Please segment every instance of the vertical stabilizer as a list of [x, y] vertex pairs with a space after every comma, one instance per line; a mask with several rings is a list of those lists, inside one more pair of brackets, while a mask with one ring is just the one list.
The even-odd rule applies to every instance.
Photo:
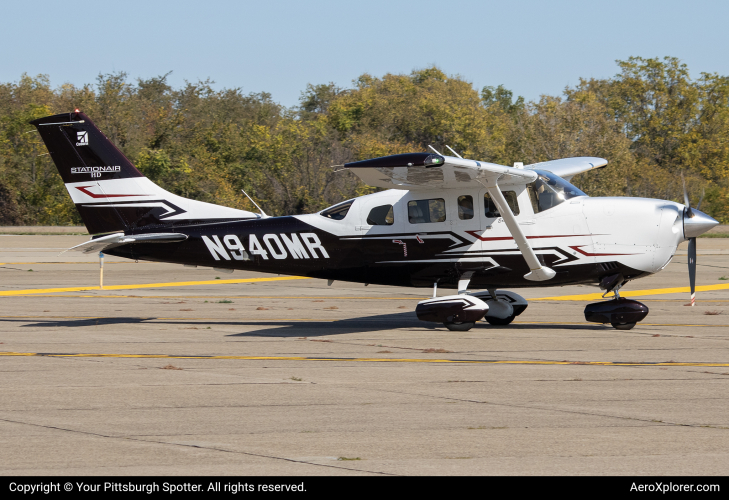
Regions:
[[183, 198], [161, 188], [145, 177], [105, 135], [97, 128], [87, 115], [76, 110], [76, 112], [59, 114], [38, 119], [31, 122], [38, 130], [89, 232], [94, 234], [143, 229], [157, 229], [166, 226], [196, 223], [260, 218], [256, 214], [249, 212]]

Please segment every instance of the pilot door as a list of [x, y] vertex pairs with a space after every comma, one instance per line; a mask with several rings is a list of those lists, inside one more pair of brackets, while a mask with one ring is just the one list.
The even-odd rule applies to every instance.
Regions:
[[[507, 260], [512, 266], [515, 257], [522, 255], [521, 254], [497, 206], [486, 189], [482, 189], [479, 193], [479, 205], [480, 231], [479, 238], [481, 242], [484, 261], [494, 267], [503, 266]], [[508, 205], [515, 217], [522, 231], [528, 238], [535, 235], [536, 227], [533, 210], [529, 201], [528, 194], [524, 186], [505, 186], [501, 190]], [[521, 258], [516, 261], [521, 263]]]

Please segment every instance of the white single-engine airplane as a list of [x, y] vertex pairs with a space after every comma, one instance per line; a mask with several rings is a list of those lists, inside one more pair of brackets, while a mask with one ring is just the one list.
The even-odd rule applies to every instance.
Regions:
[[[432, 153], [399, 154], [342, 165], [369, 185], [387, 190], [349, 200], [315, 214], [273, 217], [183, 198], [162, 189], [139, 172], [84, 113], [75, 111], [31, 121], [37, 128], [92, 238], [72, 249], [89, 253], [100, 251], [121, 257], [227, 269], [241, 269], [361, 283], [434, 288], [433, 298], [419, 302], [415, 312], [420, 320], [443, 323], [450, 330], [468, 331], [481, 318], [495, 325], [507, 325], [527, 308], [527, 300], [506, 288], [561, 286], [571, 284], [597, 284], [614, 298], [586, 306], [586, 321], [611, 324], [617, 329], [630, 329], [649, 313], [645, 304], [619, 297], [619, 291], [627, 282], [662, 270], [671, 260], [680, 242], [689, 239], [689, 274], [693, 302], [696, 265], [696, 238], [719, 222], [690, 206], [687, 195], [685, 205], [663, 200], [635, 198], [589, 197], [567, 181], [577, 174], [606, 166], [606, 159], [586, 157], [570, 158], [512, 167]], [[458, 290], [456, 295], [436, 297], [437, 287]]]

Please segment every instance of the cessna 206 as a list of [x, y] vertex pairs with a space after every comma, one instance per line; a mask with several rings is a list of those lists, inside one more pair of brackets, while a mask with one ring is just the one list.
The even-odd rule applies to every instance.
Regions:
[[[416, 308], [418, 319], [443, 323], [450, 330], [468, 331], [478, 320], [505, 326], [528, 307], [526, 299], [504, 288], [597, 284], [614, 298], [586, 306], [585, 319], [628, 330], [649, 313], [645, 304], [619, 297], [619, 290], [626, 282], [661, 271], [670, 262], [680, 242], [689, 239], [689, 273], [693, 302], [696, 265], [696, 238], [719, 222], [689, 206], [669, 201], [637, 198], [592, 198], [568, 182], [574, 175], [607, 165], [604, 159], [587, 157], [562, 159], [524, 166], [518, 163], [511, 167], [434, 153], [401, 154], [350, 163], [343, 165], [368, 185], [388, 189], [343, 202], [315, 214], [273, 217], [183, 198], [162, 189], [147, 178], [107, 139], [86, 115], [78, 110], [31, 121], [37, 128], [92, 238], [72, 249], [89, 253], [99, 251], [125, 258], [313, 277], [322, 279], [399, 286], [433, 287], [433, 298], [421, 301]], [[457, 294], [437, 297], [437, 287], [457, 290]]]

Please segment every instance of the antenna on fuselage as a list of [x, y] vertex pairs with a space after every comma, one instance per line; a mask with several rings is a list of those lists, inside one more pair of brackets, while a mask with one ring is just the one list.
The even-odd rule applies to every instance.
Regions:
[[427, 146], [431, 149], [437, 154], [441, 156], [444, 156], [441, 153], [436, 150], [433, 146], [429, 145]]
[[262, 219], [263, 218], [267, 218], [269, 217], [251, 197], [242, 189], [241, 190], [246, 197], [257, 207], [260, 213]]
[[460, 155], [454, 150], [449, 146], [447, 144], [446, 146], [453, 154], [457, 156], [457, 157], [462, 159], [461, 155]]

